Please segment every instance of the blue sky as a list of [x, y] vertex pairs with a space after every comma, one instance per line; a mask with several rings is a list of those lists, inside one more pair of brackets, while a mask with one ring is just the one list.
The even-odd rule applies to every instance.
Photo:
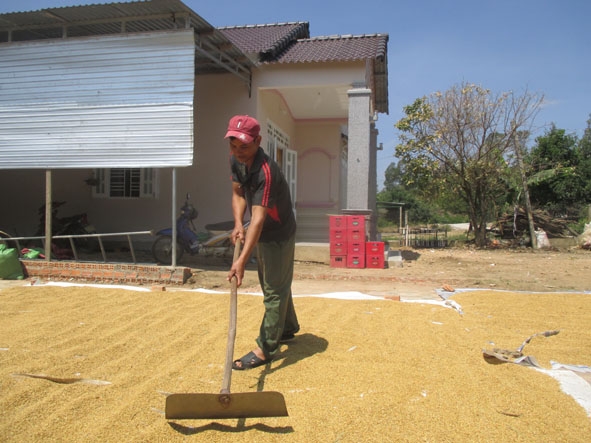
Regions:
[[[389, 33], [389, 114], [380, 114], [378, 123], [379, 139], [385, 148], [378, 155], [378, 183], [381, 188], [386, 167], [395, 160], [394, 148], [397, 143], [397, 134], [393, 124], [403, 116], [402, 108], [417, 98], [439, 90], [443, 91], [463, 81], [478, 84], [495, 92], [513, 91], [519, 94], [526, 90], [544, 95], [546, 102], [534, 123], [539, 135], [552, 123], [570, 133], [581, 135], [591, 112], [591, 29], [588, 24], [591, 13], [591, 1], [587, 0], [376, 0], [364, 2], [349, 0], [301, 0], [294, 2], [271, 0], [251, 0], [247, 2], [232, 0], [184, 0], [186, 4], [214, 26], [226, 26], [301, 21], [309, 21], [311, 36], [329, 35]], [[97, 0], [5, 0], [0, 3], [0, 13], [109, 2]]]

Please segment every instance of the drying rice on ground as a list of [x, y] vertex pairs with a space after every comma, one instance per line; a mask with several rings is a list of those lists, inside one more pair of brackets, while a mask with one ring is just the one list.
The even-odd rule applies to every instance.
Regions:
[[[524, 354], [534, 356], [542, 367], [550, 369], [550, 360], [566, 364], [591, 366], [591, 294], [547, 294], [481, 291], [455, 294], [452, 298], [463, 311], [429, 303], [405, 303], [378, 298], [370, 300], [349, 300], [303, 297], [294, 299], [302, 329], [296, 340], [282, 346], [281, 356], [269, 365], [232, 375], [231, 392], [279, 391], [284, 395], [290, 417], [211, 420], [166, 420], [163, 414], [166, 392], [218, 393], [221, 386], [228, 324], [228, 295], [192, 291], [142, 292], [111, 288], [31, 286], [0, 289], [0, 442], [173, 442], [186, 440], [216, 442], [279, 441], [283, 442], [482, 441], [591, 441], [591, 420], [583, 407], [561, 389], [559, 382], [544, 373], [514, 363], [492, 364], [483, 358], [483, 349], [516, 349], [532, 334], [558, 329], [557, 335], [533, 338], [523, 349]], [[258, 296], [240, 294], [238, 306], [237, 358], [254, 347], [263, 304]]]

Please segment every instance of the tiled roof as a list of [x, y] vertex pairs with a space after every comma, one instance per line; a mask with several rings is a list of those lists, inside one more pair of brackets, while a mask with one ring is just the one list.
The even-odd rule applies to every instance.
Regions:
[[259, 25], [235, 27], [218, 28], [229, 40], [245, 53], [255, 55], [258, 62], [289, 63], [340, 61], [362, 60], [386, 57], [388, 34], [356, 35], [348, 35], [310, 38], [309, 31], [309, 24], [305, 22], [294, 22], [269, 25]]
[[388, 38], [388, 34], [374, 34], [372, 35], [319, 37], [299, 40], [287, 49], [278, 57], [277, 62], [283, 63], [322, 62], [363, 60], [380, 58], [384, 58], [386, 54]]
[[230, 27], [218, 28], [227, 38], [243, 52], [247, 54], [255, 55], [256, 61], [262, 62], [267, 61], [274, 61], [278, 55], [285, 51], [288, 47], [298, 40], [309, 37], [309, 26], [308, 22], [292, 22], [267, 25], [259, 25]]
[[305, 22], [296, 22], [268, 25], [260, 25], [218, 28], [235, 46], [250, 57], [254, 63], [305, 63], [359, 61], [371, 61], [373, 69], [371, 73], [376, 109], [380, 112], [388, 113], [388, 79], [387, 52], [388, 34], [342, 35], [310, 38], [309, 31], [309, 24]]

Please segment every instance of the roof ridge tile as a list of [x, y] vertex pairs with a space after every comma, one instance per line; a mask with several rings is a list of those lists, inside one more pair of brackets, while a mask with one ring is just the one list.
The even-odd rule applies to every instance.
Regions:
[[309, 26], [309, 22], [303, 21], [295, 21], [293, 22], [281, 22], [262, 24], [240, 25], [217, 27], [218, 30], [241, 29], [257, 28], [274, 27], [292, 25], [299, 25], [304, 24]]

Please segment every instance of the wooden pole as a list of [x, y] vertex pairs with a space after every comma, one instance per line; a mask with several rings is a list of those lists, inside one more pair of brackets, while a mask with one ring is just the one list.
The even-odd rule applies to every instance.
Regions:
[[171, 213], [172, 219], [172, 256], [171, 265], [173, 268], [177, 266], [177, 238], [178, 236], [176, 220], [176, 210], [177, 212], [176, 204], [176, 200], [177, 172], [176, 167], [173, 167], [172, 172], [172, 215]]
[[51, 246], [52, 242], [52, 170], [46, 170], [45, 201], [46, 201], [45, 206], [45, 257], [47, 262], [51, 261], [51, 256], [52, 250]]
[[514, 138], [514, 148], [522, 183], [524, 195], [526, 213], [527, 215], [532, 249], [538, 249], [538, 245], [537, 238], [535, 234], [535, 226], [533, 218], [533, 213], [530, 200], [526, 174], [525, 173], [522, 154], [521, 149], [521, 144], [517, 133]]

